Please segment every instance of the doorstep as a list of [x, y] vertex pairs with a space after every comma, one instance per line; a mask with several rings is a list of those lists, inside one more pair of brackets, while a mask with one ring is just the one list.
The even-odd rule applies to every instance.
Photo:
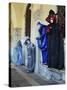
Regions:
[[56, 81], [61, 83], [65, 82], [65, 71], [63, 70], [59, 70], [52, 68], [51, 69], [47, 67], [49, 66], [45, 65], [41, 65], [40, 63], [39, 68], [39, 70], [38, 71], [40, 75], [49, 80], [51, 80]]

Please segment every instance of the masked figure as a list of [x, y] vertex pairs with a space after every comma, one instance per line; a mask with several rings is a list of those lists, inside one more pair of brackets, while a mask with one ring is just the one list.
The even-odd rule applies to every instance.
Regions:
[[35, 45], [29, 40], [31, 39], [27, 39], [25, 42], [25, 44], [27, 47], [27, 72], [34, 72], [35, 67], [36, 55], [36, 50]]
[[[52, 10], [50, 10], [49, 13], [48, 17], [46, 19], [47, 22], [49, 22], [47, 33], [48, 41], [48, 67], [50, 68], [63, 69], [64, 67], [64, 57], [63, 44], [60, 42], [62, 41], [60, 36], [60, 32], [58, 23], [56, 23], [56, 16], [54, 11]], [[62, 60], [61, 58], [62, 56]]]
[[39, 22], [38, 21], [38, 25], [40, 25], [39, 31], [40, 37], [38, 37], [36, 38], [38, 43], [38, 47], [39, 47], [42, 53], [42, 64], [47, 64], [48, 55], [47, 48], [47, 35], [46, 37], [47, 26], [42, 24]]
[[13, 58], [12, 63], [17, 64], [15, 65], [19, 65], [23, 64], [22, 57], [22, 45], [20, 40], [19, 40], [16, 45], [13, 51]]

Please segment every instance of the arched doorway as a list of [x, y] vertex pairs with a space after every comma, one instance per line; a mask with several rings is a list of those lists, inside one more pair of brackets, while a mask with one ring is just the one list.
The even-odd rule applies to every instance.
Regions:
[[30, 38], [31, 28], [31, 8], [30, 10], [31, 4], [28, 4], [26, 8], [25, 21], [25, 36], [29, 36]]
[[62, 33], [64, 39], [65, 37], [65, 6], [59, 6], [57, 7], [58, 9], [58, 22], [60, 26], [60, 29], [62, 30], [61, 34]]

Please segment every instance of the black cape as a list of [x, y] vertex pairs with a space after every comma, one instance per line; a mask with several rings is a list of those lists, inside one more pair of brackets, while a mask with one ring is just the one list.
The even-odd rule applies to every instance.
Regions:
[[64, 67], [64, 44], [62, 39], [60, 35], [59, 28], [58, 24], [50, 24], [49, 27], [50, 25], [51, 29], [49, 33], [47, 34], [48, 40], [48, 67], [50, 68], [63, 69]]

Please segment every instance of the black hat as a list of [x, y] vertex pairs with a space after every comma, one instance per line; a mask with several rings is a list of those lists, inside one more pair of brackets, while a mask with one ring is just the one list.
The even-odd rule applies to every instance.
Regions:
[[55, 13], [52, 9], [49, 11], [49, 15], [55, 15]]

